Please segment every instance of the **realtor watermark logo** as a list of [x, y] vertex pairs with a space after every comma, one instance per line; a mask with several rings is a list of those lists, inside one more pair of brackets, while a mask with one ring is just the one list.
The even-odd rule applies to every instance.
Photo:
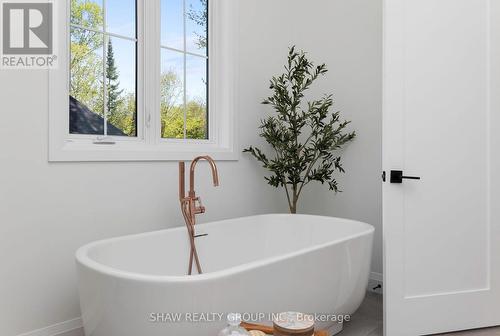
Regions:
[[55, 2], [31, 0], [30, 2], [26, 2], [9, 0], [0, 0], [1, 14], [1, 40], [0, 67], [6, 69], [44, 69], [57, 67], [57, 56], [55, 52], [54, 16], [55, 10], [54, 11]]

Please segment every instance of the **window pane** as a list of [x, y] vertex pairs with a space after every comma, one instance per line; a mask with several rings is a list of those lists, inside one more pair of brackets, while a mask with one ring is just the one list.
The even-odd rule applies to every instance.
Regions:
[[136, 37], [136, 0], [106, 0], [106, 18], [107, 32], [113, 33], [132, 38]]
[[108, 125], [108, 135], [123, 136], [136, 136], [136, 43], [132, 41], [124, 39], [109, 37], [107, 45], [106, 62], [106, 88], [107, 90], [106, 101]]
[[184, 67], [184, 55], [178, 52], [162, 49], [161, 60], [161, 73], [160, 82], [161, 104], [161, 130], [162, 138], [171, 138], [184, 139], [184, 83], [183, 79]]
[[71, 24], [73, 24], [101, 31], [103, 28], [103, 4], [102, 0], [71, 0]]
[[186, 124], [187, 136], [188, 139], [208, 139], [207, 124], [207, 59], [200, 57], [188, 55], [186, 63], [186, 81], [187, 103], [187, 120]]
[[70, 133], [75, 134], [95, 134], [100, 135], [104, 134], [104, 128], [103, 87], [103, 34], [96, 33], [81, 29], [71, 28], [71, 47], [70, 70]]
[[207, 45], [208, 9], [208, 0], [186, 0], [186, 19], [186, 45], [187, 51], [203, 55], [207, 55]]
[[184, 4], [183, 0], [161, 0], [161, 45], [180, 50], [184, 50]]

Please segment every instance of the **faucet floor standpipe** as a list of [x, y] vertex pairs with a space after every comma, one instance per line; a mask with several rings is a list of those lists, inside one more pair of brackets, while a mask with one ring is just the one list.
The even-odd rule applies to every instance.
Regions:
[[185, 162], [179, 162], [179, 196], [181, 211], [186, 225], [190, 243], [190, 255], [189, 260], [188, 275], [192, 275], [193, 262], [196, 263], [198, 274], [202, 274], [202, 269], [196, 247], [195, 239], [204, 235], [196, 235], [195, 227], [196, 223], [196, 215], [201, 214], [205, 212], [205, 207], [202, 205], [200, 197], [197, 197], [194, 188], [195, 167], [200, 160], [206, 160], [210, 165], [212, 173], [214, 186], [219, 186], [219, 181], [217, 167], [215, 161], [209, 156], [200, 156], [193, 160], [190, 167], [190, 188], [188, 193], [186, 196], [185, 187]]

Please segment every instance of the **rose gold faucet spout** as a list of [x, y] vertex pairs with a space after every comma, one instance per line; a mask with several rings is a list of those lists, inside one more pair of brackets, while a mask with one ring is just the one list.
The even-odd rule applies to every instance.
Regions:
[[195, 174], [195, 170], [197, 163], [201, 160], [206, 160], [210, 164], [211, 172], [212, 170], [213, 184], [215, 187], [219, 186], [219, 180], [217, 167], [215, 161], [209, 156], [199, 156], [192, 161], [190, 169], [190, 184], [189, 195], [192, 196], [195, 194], [194, 187]]

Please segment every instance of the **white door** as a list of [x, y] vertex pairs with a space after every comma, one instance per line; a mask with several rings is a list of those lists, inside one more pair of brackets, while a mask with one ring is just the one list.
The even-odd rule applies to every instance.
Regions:
[[[422, 335], [496, 325], [500, 325], [500, 0], [384, 0], [385, 11], [384, 80], [384, 169], [388, 177], [384, 187], [384, 226], [385, 330], [387, 336]], [[405, 176], [418, 176], [421, 180], [403, 179], [402, 183], [390, 183], [391, 170], [401, 170]]]

